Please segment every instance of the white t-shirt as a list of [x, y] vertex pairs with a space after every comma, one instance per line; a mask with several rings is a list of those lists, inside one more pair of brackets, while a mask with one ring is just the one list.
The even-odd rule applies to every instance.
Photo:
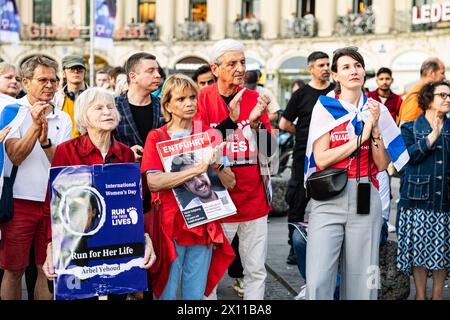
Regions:
[[[39, 141], [36, 141], [34, 148], [25, 160], [19, 165], [13, 189], [13, 198], [20, 199], [44, 202], [46, 196], [49, 174], [50, 163], [44, 151], [41, 147]], [[46, 118], [48, 122], [48, 137], [54, 146], [71, 139], [72, 123], [68, 114], [55, 108], [54, 112], [48, 114]], [[28, 111], [23, 122], [15, 132], [10, 133], [8, 139], [15, 138], [20, 138], [24, 137], [26, 133], [33, 123], [30, 111]], [[31, 105], [26, 96], [18, 100], [19, 104], [30, 107]]]

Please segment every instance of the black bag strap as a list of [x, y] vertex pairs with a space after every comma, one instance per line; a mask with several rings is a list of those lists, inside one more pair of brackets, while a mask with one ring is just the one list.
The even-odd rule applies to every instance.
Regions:
[[[361, 133], [357, 138], [357, 150], [355, 151], [357, 159], [357, 172], [356, 179], [359, 184], [361, 174], [360, 173], [361, 150], [362, 144], [362, 131]], [[370, 183], [371, 181], [371, 155], [371, 149], [370, 144], [369, 142], [368, 159], [368, 179]]]
[[15, 180], [17, 174], [18, 168], [19, 167], [14, 165], [11, 172], [10, 179], [11, 183], [13, 184]]

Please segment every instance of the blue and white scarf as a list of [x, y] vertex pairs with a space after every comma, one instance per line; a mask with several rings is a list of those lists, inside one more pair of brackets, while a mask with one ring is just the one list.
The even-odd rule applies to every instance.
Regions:
[[[27, 106], [21, 106], [16, 99], [6, 95], [0, 93], [0, 130], [9, 124], [12, 128], [6, 138], [18, 129], [22, 123], [29, 109]], [[4, 175], [9, 176], [11, 172], [12, 166], [11, 162], [6, 154], [4, 143], [0, 143], [0, 197], [3, 185], [3, 179]]]
[[[313, 145], [316, 140], [326, 133], [345, 122], [349, 121], [347, 128], [349, 135], [349, 139], [353, 139], [362, 132], [363, 126], [363, 122], [369, 118], [370, 114], [367, 104], [368, 98], [362, 93], [362, 98], [359, 99], [359, 104], [357, 107], [345, 101], [336, 99], [334, 91], [325, 96], [320, 96], [314, 107], [310, 124], [305, 160], [304, 178], [305, 184], [307, 179], [312, 173], [316, 172], [316, 165], [313, 152]], [[380, 103], [380, 109], [379, 128], [381, 132], [381, 137], [393, 164], [398, 171], [409, 161], [409, 155], [405, 144], [401, 136], [401, 132], [392, 118], [387, 107]]]

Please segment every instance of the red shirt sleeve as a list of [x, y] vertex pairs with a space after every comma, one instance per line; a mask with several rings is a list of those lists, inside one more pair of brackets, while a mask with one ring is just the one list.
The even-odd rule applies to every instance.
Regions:
[[148, 134], [146, 142], [144, 148], [144, 152], [141, 165], [141, 172], [145, 174], [148, 170], [155, 170], [164, 171], [163, 166], [161, 161], [156, 147], [156, 143], [159, 142], [159, 138], [158, 133], [155, 129]]

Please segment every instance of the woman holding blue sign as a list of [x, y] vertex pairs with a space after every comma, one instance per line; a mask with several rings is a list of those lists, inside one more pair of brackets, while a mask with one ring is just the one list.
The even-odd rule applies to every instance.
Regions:
[[[85, 165], [89, 165], [113, 163], [133, 163], [135, 160], [134, 154], [129, 147], [117, 141], [111, 133], [118, 125], [120, 118], [119, 112], [116, 109], [113, 95], [105, 89], [94, 87], [86, 90], [78, 97], [75, 106], [75, 119], [77, 127], [81, 135], [78, 137], [57, 146], [52, 163], [52, 167]], [[49, 229], [47, 253], [47, 257], [43, 269], [46, 275], [50, 279], [55, 279], [57, 276], [54, 269], [52, 254], [52, 240], [51, 231]], [[142, 268], [147, 269], [155, 262], [156, 258], [150, 237], [145, 233], [145, 251]], [[73, 212], [82, 214], [83, 210], [76, 210]], [[45, 202], [50, 203], [49, 195]], [[49, 213], [51, 209], [47, 206]], [[89, 227], [86, 223], [85, 228]]]

